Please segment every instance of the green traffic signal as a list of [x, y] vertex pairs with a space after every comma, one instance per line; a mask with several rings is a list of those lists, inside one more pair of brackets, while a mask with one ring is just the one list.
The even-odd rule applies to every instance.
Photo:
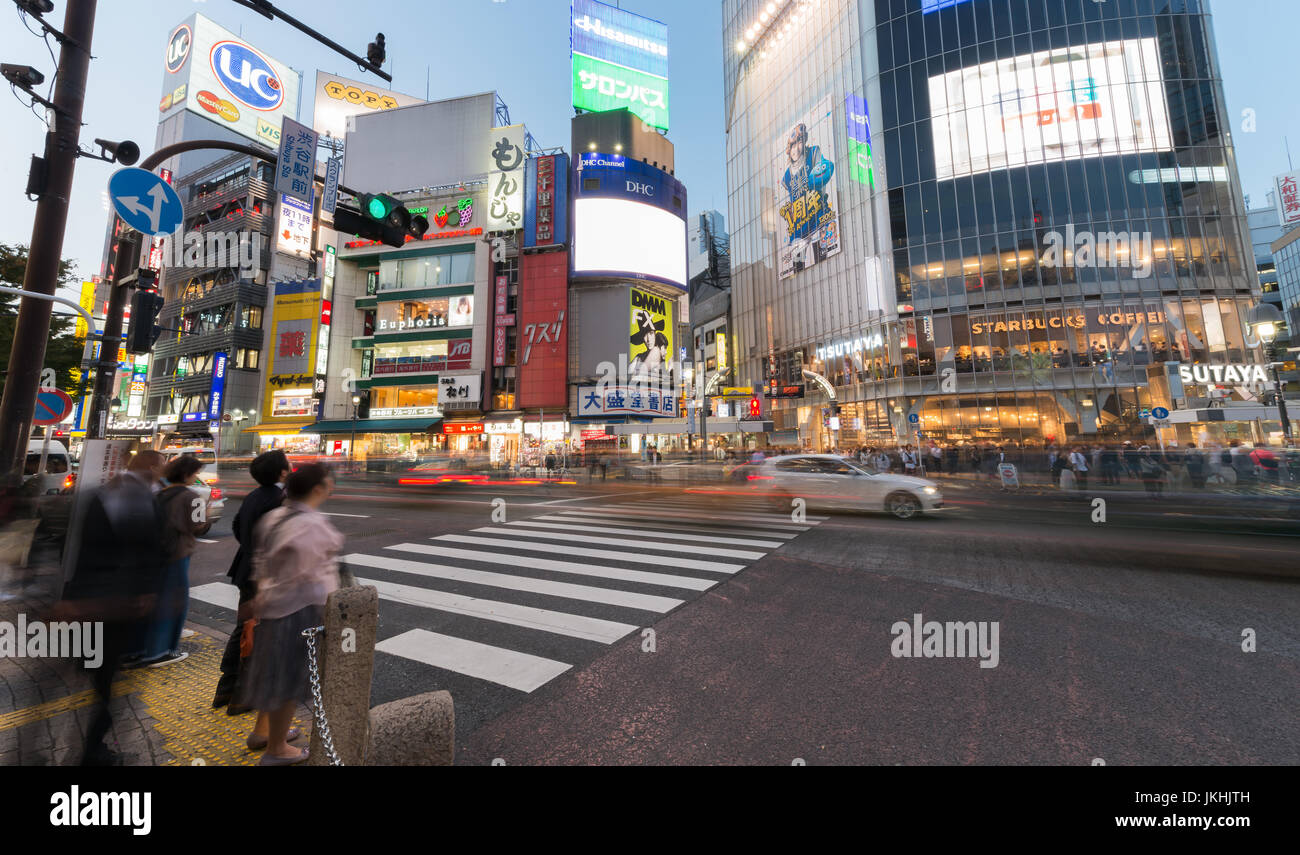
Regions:
[[390, 210], [390, 206], [382, 196], [371, 196], [367, 203], [367, 211], [369, 216], [377, 221], [381, 221], [387, 218]]

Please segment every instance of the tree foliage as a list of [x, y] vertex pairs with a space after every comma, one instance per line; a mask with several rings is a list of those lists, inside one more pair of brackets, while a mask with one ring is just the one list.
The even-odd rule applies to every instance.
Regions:
[[[74, 336], [75, 318], [55, 312], [51, 317], [50, 331], [43, 366], [55, 369], [57, 386], [75, 396], [74, 377], [79, 368], [83, 352], [83, 343]], [[8, 375], [20, 299], [14, 295], [0, 293], [0, 395]], [[21, 244], [11, 245], [0, 243], [0, 285], [22, 289], [27, 264], [28, 246]], [[59, 287], [76, 285], [80, 281], [73, 262], [62, 259], [58, 272]]]

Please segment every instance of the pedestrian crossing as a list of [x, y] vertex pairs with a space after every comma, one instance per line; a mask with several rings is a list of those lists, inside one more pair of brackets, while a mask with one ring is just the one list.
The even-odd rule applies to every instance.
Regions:
[[[602, 649], [655, 622], [658, 618], [720, 584], [827, 518], [810, 515], [800, 522], [750, 502], [721, 503], [690, 497], [665, 503], [635, 502], [558, 509], [550, 505], [543, 514], [385, 546], [382, 550], [341, 555], [361, 585], [375, 586], [381, 600], [377, 671], [387, 664], [418, 675], [423, 667], [434, 688], [450, 688], [456, 697], [478, 690], [531, 692], [598, 655]], [[237, 605], [236, 588], [221, 582], [192, 587], [191, 599], [234, 612]]]

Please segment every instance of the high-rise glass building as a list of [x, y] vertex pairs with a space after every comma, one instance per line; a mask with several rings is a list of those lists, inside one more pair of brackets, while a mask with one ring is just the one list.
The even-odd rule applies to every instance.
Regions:
[[[1149, 407], [1194, 407], [1210, 390], [1168, 384], [1179, 363], [1241, 364], [1262, 359], [1243, 322], [1259, 295], [1208, 7], [1204, 0], [723, 0], [726, 131], [737, 381], [767, 387], [776, 429], [800, 429], [802, 442], [817, 447], [926, 441], [1032, 448], [1077, 441], [1099, 442], [1150, 437]], [[1177, 424], [1167, 439], [1203, 437], [1203, 425]], [[1259, 390], [1230, 389], [1230, 398], [1252, 398]]]

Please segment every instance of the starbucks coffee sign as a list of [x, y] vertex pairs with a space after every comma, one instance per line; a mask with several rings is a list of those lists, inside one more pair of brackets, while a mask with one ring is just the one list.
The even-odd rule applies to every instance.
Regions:
[[1235, 384], [1268, 383], [1268, 378], [1265, 368], [1262, 364], [1242, 364], [1212, 365], [1200, 364], [1192, 365], [1180, 364], [1179, 369], [1180, 379], [1187, 384]]

